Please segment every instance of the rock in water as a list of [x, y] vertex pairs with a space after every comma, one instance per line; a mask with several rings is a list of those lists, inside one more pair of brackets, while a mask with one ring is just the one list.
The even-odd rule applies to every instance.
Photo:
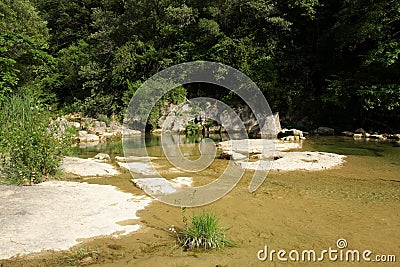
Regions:
[[269, 170], [267, 169], [284, 171], [305, 170], [312, 171], [329, 169], [332, 168], [337, 167], [345, 163], [345, 156], [337, 154], [324, 152], [280, 152], [275, 155], [274, 162], [270, 166], [267, 161], [266, 164], [259, 164], [263, 161], [244, 162], [246, 161], [237, 161], [236, 163], [244, 169], [257, 170]]
[[335, 130], [333, 128], [325, 127], [319, 127], [316, 132], [321, 135], [333, 135], [335, 134]]

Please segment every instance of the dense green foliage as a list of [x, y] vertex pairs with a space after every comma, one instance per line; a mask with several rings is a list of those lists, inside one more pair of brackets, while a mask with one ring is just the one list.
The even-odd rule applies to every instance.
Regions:
[[17, 184], [27, 184], [38, 183], [47, 177], [55, 174], [63, 156], [71, 144], [68, 135], [60, 132], [60, 126], [57, 122], [52, 121], [47, 110], [34, 100], [32, 96], [28, 95], [24, 97], [15, 96], [7, 97], [0, 107], [2, 111], [0, 115], [0, 150], [2, 163], [8, 183]]
[[[212, 0], [208, 1], [140, 0], [132, 1], [110, 0], [57, 0], [3, 0], [0, 4], [0, 101], [7, 95], [20, 92], [32, 91], [45, 103], [56, 106], [66, 112], [81, 111], [91, 116], [123, 114], [130, 98], [143, 82], [157, 72], [175, 64], [195, 60], [209, 60], [227, 64], [240, 70], [253, 79], [264, 93], [273, 111], [279, 111], [284, 123], [308, 126], [320, 124], [342, 127], [349, 127], [389, 125], [395, 130], [399, 130], [400, 90], [399, 64], [400, 42], [400, 0], [375, 1], [357, 0]], [[201, 95], [220, 97], [217, 89], [204, 87], [190, 86], [164, 97], [163, 102], [179, 102], [187, 96], [193, 97]], [[163, 113], [163, 103], [153, 111], [150, 123], [154, 128], [158, 115]], [[372, 121], [379, 121], [381, 125], [373, 125]], [[226, 101], [233, 96], [224, 94]]]

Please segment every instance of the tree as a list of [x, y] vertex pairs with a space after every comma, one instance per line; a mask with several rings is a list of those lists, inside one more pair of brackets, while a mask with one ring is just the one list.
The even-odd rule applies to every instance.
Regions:
[[400, 78], [398, 74], [400, 70], [399, 58], [400, 48], [400, 12], [400, 1], [396, 0], [390, 1], [372, 1], [358, 0], [356, 1], [344, 1], [336, 15], [337, 21], [330, 30], [329, 37], [334, 38], [336, 46], [334, 52], [337, 57], [338, 66], [327, 79], [327, 88], [323, 99], [326, 103], [330, 103], [341, 107], [356, 118], [379, 120], [400, 120], [399, 113], [394, 111], [400, 111]]
[[36, 79], [36, 76], [47, 57], [44, 51], [47, 47], [47, 41], [48, 33], [45, 22], [39, 16], [37, 12], [28, 0], [19, 0], [13, 1], [7, 0], [0, 2], [0, 101], [3, 100], [4, 96], [24, 86], [28, 85]]

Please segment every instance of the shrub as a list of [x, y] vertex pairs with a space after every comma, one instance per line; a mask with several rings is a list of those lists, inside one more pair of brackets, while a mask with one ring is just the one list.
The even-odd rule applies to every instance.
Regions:
[[191, 218], [191, 224], [192, 225], [188, 226], [186, 217], [183, 214], [183, 219], [185, 226], [179, 239], [180, 245], [186, 248], [202, 248], [206, 249], [213, 248], [221, 248], [227, 245], [231, 245], [234, 243], [226, 237], [225, 233], [225, 229], [219, 226], [219, 221], [215, 214], [208, 212], [203, 212], [198, 215], [193, 215]]
[[[49, 112], [45, 108], [41, 108], [32, 96], [12, 96], [7, 99], [0, 106], [2, 112], [0, 115], [0, 151], [2, 153], [4, 169], [8, 183], [17, 184], [27, 184], [38, 183], [47, 177], [55, 174], [61, 162], [63, 156], [70, 146], [70, 137], [66, 134], [59, 132], [59, 125], [51, 120]], [[5, 160], [6, 156], [9, 159]]]
[[197, 133], [200, 129], [200, 126], [193, 121], [189, 121], [185, 126], [185, 133], [188, 134], [193, 134]]

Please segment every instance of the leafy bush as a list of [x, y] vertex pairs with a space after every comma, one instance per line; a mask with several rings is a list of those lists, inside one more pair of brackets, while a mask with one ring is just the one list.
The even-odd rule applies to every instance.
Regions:
[[200, 130], [200, 126], [193, 121], [190, 121], [186, 124], [185, 129], [185, 133], [188, 134], [192, 134], [196, 133]]
[[25, 96], [11, 96], [2, 103], [0, 105], [2, 112], [0, 115], [0, 152], [2, 152], [3, 163], [8, 183], [17, 184], [27, 184], [38, 183], [47, 177], [55, 174], [64, 154], [70, 146], [70, 142], [71, 138], [66, 134], [59, 132], [60, 126], [55, 122], [51, 120], [49, 112], [40, 106], [31, 95]]
[[201, 214], [192, 216], [191, 219], [191, 223], [190, 227], [187, 223], [187, 219], [183, 214], [183, 219], [185, 226], [179, 239], [181, 246], [191, 249], [192, 248], [202, 248], [206, 249], [215, 248], [221, 248], [227, 245], [231, 245], [234, 243], [228, 239], [224, 233], [225, 229], [219, 226], [219, 221], [215, 214], [208, 212], [203, 211]]

